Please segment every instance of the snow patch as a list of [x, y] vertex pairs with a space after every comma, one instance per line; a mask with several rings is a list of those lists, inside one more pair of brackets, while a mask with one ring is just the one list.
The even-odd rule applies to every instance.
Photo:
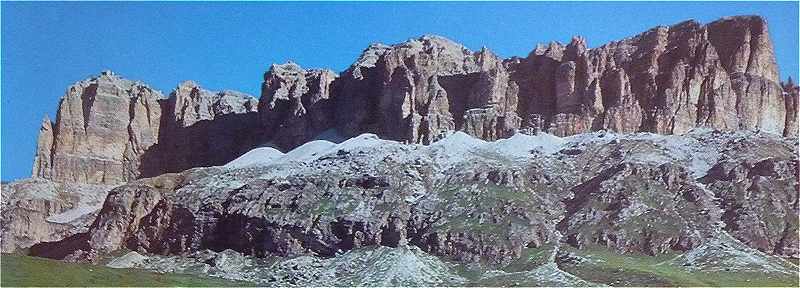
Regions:
[[545, 133], [541, 133], [534, 135], [529, 135], [518, 133], [509, 138], [488, 142], [474, 137], [463, 132], [458, 131], [451, 134], [427, 147], [427, 152], [439, 163], [446, 165], [462, 162], [468, 160], [472, 155], [490, 153], [511, 159], [529, 158], [538, 155], [548, 155], [556, 153], [561, 150], [567, 142], [564, 138]]
[[529, 135], [518, 133], [507, 139], [500, 139], [493, 142], [489, 142], [486, 146], [486, 150], [491, 150], [501, 154], [513, 157], [527, 157], [531, 156], [532, 152], [537, 151], [544, 154], [553, 154], [559, 152], [567, 141], [562, 138], [546, 133], [541, 133], [534, 135]]
[[605, 144], [609, 143], [614, 140], [619, 138], [619, 134], [613, 132], [603, 131], [593, 131], [595, 132], [590, 132], [572, 135], [562, 138], [568, 143], [580, 146], [586, 145], [594, 143]]
[[478, 147], [487, 143], [486, 141], [475, 138], [461, 131], [457, 131], [437, 141], [426, 147], [426, 151], [435, 159], [438, 160], [435, 162], [445, 165], [461, 162], [466, 160], [471, 152]]
[[111, 190], [112, 186], [81, 184], [71, 185], [64, 188], [65, 191], [69, 191], [73, 195], [78, 197], [78, 201], [71, 209], [62, 211], [59, 213], [48, 216], [45, 220], [48, 222], [62, 224], [71, 224], [76, 225], [75, 221], [83, 219], [86, 216], [91, 214], [101, 209], [107, 193]]
[[249, 151], [241, 156], [230, 162], [224, 165], [224, 167], [232, 169], [236, 169], [250, 166], [255, 165], [268, 163], [284, 155], [285, 154], [276, 149], [271, 147], [261, 147]]
[[400, 144], [395, 141], [384, 140], [380, 139], [376, 134], [365, 133], [347, 140], [343, 142], [337, 146], [337, 150], [342, 150], [350, 152], [355, 151], [366, 148], [375, 147], [380, 145], [389, 144]]
[[632, 148], [625, 156], [626, 160], [636, 162], [660, 165], [666, 163], [679, 163], [685, 166], [692, 174], [694, 178], [703, 177], [712, 166], [717, 163], [720, 158], [721, 148], [702, 137], [711, 133], [706, 129], [695, 129], [684, 135], [664, 135], [645, 132], [626, 134], [620, 134], [612, 132], [598, 131], [574, 135], [564, 138], [569, 146], [606, 145], [616, 141], [630, 141], [641, 142], [648, 145], [653, 144], [661, 150], [653, 152], [650, 148], [640, 152]]
[[65, 224], [72, 222], [86, 215], [94, 213], [102, 208], [102, 202], [98, 202], [98, 203], [91, 205], [83, 203], [79, 203], [77, 207], [63, 212], [61, 213], [52, 215], [46, 218], [46, 222]]
[[315, 140], [306, 143], [290, 151], [276, 161], [279, 162], [302, 162], [306, 163], [311, 162], [328, 153], [337, 144], [326, 140]]
[[656, 161], [660, 163], [673, 162], [682, 162], [689, 170], [695, 178], [703, 177], [707, 172], [720, 158], [718, 147], [703, 142], [691, 137], [672, 135], [660, 135], [648, 133], [638, 133], [632, 135], [631, 139], [644, 140], [648, 140], [664, 149], [664, 154], [658, 154], [650, 153], [650, 161]]

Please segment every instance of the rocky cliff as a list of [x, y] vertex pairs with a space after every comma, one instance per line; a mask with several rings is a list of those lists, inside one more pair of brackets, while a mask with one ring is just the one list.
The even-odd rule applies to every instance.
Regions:
[[103, 185], [68, 183], [59, 183], [43, 179], [32, 178], [2, 185], [2, 205], [0, 209], [1, 220], [0, 237], [2, 241], [1, 252], [6, 253], [21, 251], [41, 242], [57, 241], [81, 232], [85, 232], [102, 206], [105, 196], [112, 187]]
[[159, 143], [144, 157], [146, 165], [141, 169], [146, 176], [153, 176], [168, 172], [175, 172], [194, 167], [217, 165], [231, 160], [257, 145], [260, 133], [257, 118], [258, 100], [252, 96], [244, 93], [228, 90], [216, 92], [204, 89], [192, 81], [187, 81], [178, 85], [163, 103], [162, 132], [159, 136]]
[[142, 83], [121, 78], [108, 71], [98, 76], [77, 83], [69, 87], [60, 102], [55, 124], [46, 118], [41, 126], [36, 158], [34, 165], [34, 176], [67, 182], [82, 183], [119, 183], [137, 179], [141, 173], [138, 169], [143, 154], [157, 142], [160, 127], [161, 111], [159, 101], [162, 97], [159, 92]]
[[365, 134], [338, 144], [316, 140], [292, 151], [243, 166], [201, 168], [139, 180], [113, 189], [88, 231], [58, 242], [39, 244], [30, 249], [34, 255], [76, 260], [97, 260], [119, 248], [160, 255], [180, 255], [208, 249], [216, 251], [231, 249], [254, 257], [311, 255], [334, 258], [339, 252], [373, 246], [403, 247], [416, 246], [427, 253], [462, 263], [485, 263], [504, 266], [521, 257], [524, 249], [564, 244], [581, 250], [599, 246], [624, 254], [660, 255], [692, 251], [725, 235], [740, 245], [777, 256], [798, 257], [797, 241], [797, 144], [767, 133], [695, 131], [685, 136], [663, 136], [652, 134], [587, 133], [565, 139], [545, 134], [530, 136], [522, 134], [489, 143], [461, 133], [452, 134], [429, 146], [407, 145]]
[[356, 62], [336, 82], [336, 125], [346, 136], [366, 132], [378, 134], [385, 138], [406, 141], [413, 143], [430, 143], [445, 131], [462, 130], [485, 139], [496, 139], [510, 136], [513, 129], [519, 127], [520, 118], [516, 116], [518, 92], [516, 84], [509, 82], [509, 74], [506, 70], [501, 59], [486, 48], [474, 53], [459, 44], [438, 36], [425, 36], [390, 47], [378, 45], [370, 46]]
[[255, 142], [242, 137], [252, 125], [248, 125], [256, 116], [258, 101], [251, 96], [235, 91], [212, 92], [201, 88], [191, 80], [180, 84], [166, 100], [161, 93], [142, 83], [125, 79], [107, 70], [98, 76], [77, 83], [69, 87], [59, 106], [57, 117], [54, 123], [45, 117], [40, 128], [37, 151], [33, 167], [33, 176], [68, 183], [107, 184], [119, 184], [145, 176], [153, 176], [169, 171], [178, 171], [197, 166], [206, 166], [230, 160], [250, 149]]
[[800, 107], [800, 88], [793, 81], [790, 76], [785, 83], [782, 83], [787, 115], [783, 134], [787, 137], [797, 138], [800, 129], [798, 126], [798, 117], [800, 117], [798, 110]]
[[[584, 38], [576, 37], [566, 46], [556, 42], [538, 46], [525, 58], [501, 59], [485, 47], [476, 53], [443, 37], [425, 36], [392, 46], [377, 44], [369, 46], [357, 61], [333, 82], [330, 98], [335, 104], [335, 128], [349, 137], [367, 132], [387, 138], [415, 143], [431, 143], [442, 131], [459, 130], [487, 140], [509, 137], [517, 129], [535, 129], [562, 136], [603, 129], [620, 132], [645, 131], [666, 134], [682, 134], [694, 127], [709, 127], [722, 130], [761, 130], [778, 134], [792, 135], [796, 129], [786, 129], [786, 118], [795, 118], [795, 109], [788, 109], [778, 77], [776, 61], [765, 21], [757, 15], [725, 18], [703, 26], [693, 21], [654, 28], [636, 36], [589, 49]], [[315, 135], [304, 135], [308, 140]]]
[[653, 28], [641, 34], [590, 49], [583, 38], [575, 37], [566, 46], [556, 42], [537, 46], [527, 57], [502, 59], [485, 47], [475, 52], [440, 36], [425, 36], [392, 46], [371, 44], [353, 65], [339, 75], [329, 70], [305, 69], [294, 63], [272, 65], [264, 75], [260, 100], [232, 91], [210, 92], [189, 81], [179, 85], [167, 100], [148, 86], [107, 73], [71, 86], [61, 103], [55, 124], [45, 119], [42, 125], [33, 176], [85, 183], [122, 183], [143, 176], [151, 176], [201, 166], [221, 165], [258, 145], [272, 145], [285, 151], [312, 140], [329, 129], [349, 138], [366, 132], [402, 142], [430, 144], [449, 131], [461, 131], [486, 140], [506, 138], [521, 130], [542, 131], [561, 136], [599, 130], [622, 132], [644, 131], [665, 134], [682, 134], [697, 126], [724, 130], [758, 130], [793, 137], [797, 135], [797, 104], [793, 84], [783, 87], [778, 78], [778, 70], [766, 22], [758, 16], [727, 17], [705, 25], [692, 21]]
[[310, 140], [315, 136], [332, 127], [333, 113], [331, 86], [337, 75], [330, 70], [305, 70], [293, 62], [280, 65], [272, 65], [269, 71], [265, 72], [258, 109], [261, 123], [263, 128], [260, 133], [279, 147], [290, 148], [296, 147]]

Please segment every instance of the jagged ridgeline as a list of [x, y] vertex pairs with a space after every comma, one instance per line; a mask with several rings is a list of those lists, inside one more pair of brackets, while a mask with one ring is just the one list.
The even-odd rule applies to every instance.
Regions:
[[588, 50], [580, 36], [565, 46], [558, 43], [537, 46], [526, 58], [501, 59], [485, 47], [476, 53], [439, 36], [425, 36], [392, 46], [374, 44], [367, 48], [353, 65], [339, 75], [327, 70], [306, 70], [293, 63], [272, 66], [265, 74], [260, 100], [235, 91], [209, 92], [190, 82], [180, 84], [167, 98], [143, 83], [126, 80], [110, 73], [73, 84], [60, 103], [56, 122], [43, 121], [33, 175], [47, 179], [93, 183], [113, 184], [193, 167], [224, 164], [253, 148], [269, 142], [285, 152], [332, 128], [346, 138], [370, 132], [384, 139], [428, 144], [447, 131], [463, 131], [480, 139], [493, 140], [509, 137], [517, 130], [537, 130], [560, 136], [599, 130], [626, 132], [648, 131], [663, 134], [682, 134], [694, 127], [709, 127], [722, 130], [759, 130], [792, 137], [797, 135], [796, 110], [797, 89], [781, 86], [773, 49], [765, 21], [759, 17], [731, 17], [705, 25], [692, 21], [652, 29], [636, 36]]
[[756, 16], [727, 17], [705, 25], [692, 21], [651, 29], [639, 35], [590, 49], [583, 38], [576, 37], [568, 44], [538, 45], [526, 58], [501, 59], [486, 48], [475, 52], [440, 36], [425, 36], [395, 45], [370, 44], [353, 65], [339, 74], [327, 70], [305, 69], [294, 63], [272, 65], [265, 74], [260, 99], [235, 91], [210, 92], [187, 80], [166, 97], [147, 85], [106, 72], [70, 86], [61, 101], [55, 121], [43, 120], [32, 178], [3, 185], [2, 249], [51, 258], [107, 264], [112, 267], [202, 274], [269, 285], [521, 285], [536, 286], [629, 285], [734, 286], [746, 284], [797, 286], [797, 276], [798, 240], [797, 86], [790, 80], [782, 84], [765, 20]]

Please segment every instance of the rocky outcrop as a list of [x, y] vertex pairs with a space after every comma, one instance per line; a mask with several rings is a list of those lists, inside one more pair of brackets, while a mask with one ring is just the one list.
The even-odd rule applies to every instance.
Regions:
[[33, 176], [64, 183], [119, 184], [134, 180], [144, 176], [152, 176], [171, 171], [180, 171], [193, 167], [224, 164], [252, 148], [260, 138], [256, 123], [258, 102], [254, 97], [235, 91], [214, 92], [203, 89], [191, 81], [182, 82], [167, 99], [163, 99], [161, 93], [142, 83], [125, 79], [107, 71], [98, 76], [71, 85], [59, 106], [58, 114], [55, 124], [45, 117], [40, 129], [37, 151], [33, 166]]
[[800, 127], [798, 127], [798, 118], [800, 115], [798, 110], [800, 107], [800, 87], [793, 83], [793, 81], [790, 76], [786, 82], [782, 84], [783, 88], [783, 94], [786, 106], [786, 120], [783, 134], [787, 137], [797, 138]]
[[[200, 168], [133, 182], [111, 191], [99, 215], [87, 232], [59, 242], [36, 245], [31, 250], [34, 255], [69, 259], [96, 260], [106, 254], [120, 249], [159, 254], [184, 254], [209, 249], [216, 251], [230, 249], [256, 257], [312, 255], [332, 258], [338, 252], [376, 245], [394, 247], [413, 245], [431, 254], [465, 263], [483, 262], [503, 266], [522, 256], [523, 250], [562, 243], [578, 248], [600, 245], [616, 251], [655, 255], [692, 250], [726, 231], [744, 244], [774, 255], [796, 256], [796, 196], [796, 144], [766, 133], [724, 133], [709, 131], [684, 136], [630, 135], [594, 133], [568, 140], [521, 135], [488, 144], [457, 132], [427, 147], [377, 139], [374, 135], [363, 135], [297, 160], [285, 159], [242, 168]], [[749, 163], [740, 174], [720, 169], [731, 163]]]
[[282, 65], [272, 65], [269, 71], [265, 72], [261, 96], [259, 103], [259, 114], [263, 127], [263, 135], [277, 146], [287, 149], [296, 147], [310, 140], [327, 129], [331, 128], [333, 108], [331, 101], [331, 96], [332, 83], [338, 75], [328, 70], [304, 70], [298, 65], [290, 62]]
[[724, 229], [732, 235], [752, 247], [767, 253], [797, 258], [800, 254], [797, 227], [798, 199], [800, 195], [797, 177], [799, 173], [795, 149], [774, 149], [778, 147], [769, 147], [763, 139], [749, 139], [744, 141], [733, 141], [726, 143], [730, 149], [752, 149], [756, 157], [734, 157], [716, 164], [702, 180], [719, 200], [723, 213], [721, 219], [725, 224]]
[[[722, 200], [724, 212], [722, 220], [726, 223], [726, 230], [752, 247], [771, 254], [783, 255], [797, 258], [800, 254], [798, 245], [797, 218], [798, 187], [795, 178], [789, 175], [797, 175], [797, 160], [791, 161], [771, 159], [767, 159], [754, 163], [742, 163], [736, 166], [726, 162], [717, 167], [718, 176], [727, 176], [720, 179], [713, 179], [711, 188], [715, 191], [724, 191], [719, 196]], [[724, 169], [731, 168], [730, 172]]]
[[262, 138], [258, 123], [258, 102], [254, 97], [244, 93], [228, 90], [217, 92], [204, 89], [194, 82], [186, 81], [177, 86], [167, 99], [162, 101], [163, 116], [160, 121], [163, 128], [159, 137], [159, 143], [142, 160], [147, 164], [142, 168], [143, 176], [150, 177], [169, 172], [176, 172], [195, 167], [219, 165], [229, 162], [259, 144]]
[[523, 74], [515, 77], [523, 91], [530, 93], [526, 114], [541, 114], [549, 123], [548, 130], [560, 136], [600, 129], [607, 129], [619, 132], [647, 131], [668, 134], [682, 134], [694, 127], [710, 127], [723, 130], [756, 129], [782, 134], [785, 116], [784, 100], [780, 95], [775, 60], [765, 21], [759, 17], [744, 16], [727, 18], [705, 25], [689, 21], [666, 27], [657, 27], [634, 37], [587, 50], [584, 39], [574, 38], [566, 47], [556, 43], [539, 47], [526, 58], [511, 63], [514, 71]]
[[739, 123], [738, 127], [744, 129], [759, 129], [775, 133], [783, 133], [782, 121], [786, 116], [781, 93], [780, 81], [771, 40], [768, 33], [767, 24], [762, 17], [754, 16], [750, 17], [728, 17], [712, 23], [707, 26], [709, 40], [718, 52], [720, 62], [730, 77], [732, 90], [736, 96], [737, 103], [736, 107]]
[[100, 207], [110, 186], [85, 184], [64, 184], [42, 179], [27, 179], [2, 185], [2, 199], [0, 235], [3, 253], [9, 253], [20, 252], [38, 243], [61, 240], [77, 233], [84, 232], [88, 229]]
[[389, 139], [403, 140], [413, 143], [430, 143], [447, 130], [465, 130], [488, 139], [495, 139], [510, 136], [512, 131], [519, 126], [519, 117], [516, 113], [517, 97], [517, 86], [508, 81], [509, 75], [503, 65], [503, 61], [486, 48], [474, 53], [459, 44], [438, 36], [425, 36], [393, 46], [373, 45], [363, 52], [360, 58], [334, 83], [336, 96], [336, 126], [346, 135], [356, 135], [362, 133], [374, 133]]
[[623, 252], [637, 252], [653, 255], [661, 254], [676, 250], [681, 251], [688, 250], [702, 243], [708, 232], [713, 230], [713, 223], [719, 219], [721, 213], [714, 203], [712, 197], [700, 186], [692, 184], [687, 171], [676, 165], [665, 164], [658, 166], [622, 163], [599, 172], [597, 176], [572, 188], [575, 196], [565, 201], [567, 214], [559, 224], [560, 231], [564, 234], [566, 242], [576, 247], [599, 244]]
[[53, 125], [49, 117], [45, 116], [42, 122], [39, 132], [37, 142], [37, 151], [34, 159], [32, 175], [44, 178], [51, 178], [52, 169], [51, 164], [52, 166], [51, 154], [53, 145], [54, 137]]
[[34, 168], [34, 176], [58, 181], [97, 184], [107, 184], [122, 183], [138, 178], [142, 155], [157, 142], [160, 128], [161, 108], [158, 101], [162, 98], [159, 92], [142, 83], [121, 78], [107, 70], [100, 75], [77, 83], [69, 87], [59, 106], [56, 122], [51, 124], [46, 119], [41, 128]]
[[228, 114], [240, 114], [252, 112], [256, 112], [258, 107], [258, 100], [249, 95], [240, 92], [229, 90], [218, 92], [214, 92], [203, 89], [196, 83], [192, 81], [184, 81], [176, 88], [170, 96], [170, 102], [173, 109], [174, 121], [181, 127], [189, 127], [200, 121], [210, 121]]

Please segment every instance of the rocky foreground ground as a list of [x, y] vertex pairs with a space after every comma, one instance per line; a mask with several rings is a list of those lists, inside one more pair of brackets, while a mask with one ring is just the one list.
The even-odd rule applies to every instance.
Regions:
[[[30, 246], [31, 255], [169, 272], [197, 273], [273, 285], [323, 285], [330, 282], [345, 285], [493, 285], [498, 284], [563, 285], [608, 284], [614, 279], [635, 285], [702, 282], [681, 282], [653, 272], [648, 277], [609, 279], [590, 274], [613, 257], [643, 261], [642, 267], [668, 267], [683, 274], [748, 275], [755, 281], [770, 279], [789, 284], [797, 277], [798, 237], [798, 175], [797, 142], [769, 133], [695, 130], [683, 136], [594, 132], [562, 138], [546, 134], [516, 134], [510, 138], [488, 142], [457, 132], [429, 145], [404, 144], [365, 134], [338, 144], [324, 140], [311, 141], [285, 154], [271, 148], [258, 148], [223, 166], [201, 168], [134, 181], [112, 189], [92, 223], [63, 240]], [[22, 211], [4, 206], [4, 217], [17, 223], [35, 219]], [[42, 231], [39, 241], [53, 241], [52, 231]], [[58, 224], [48, 215], [41, 227]], [[4, 244], [14, 237], [12, 231], [4, 233]], [[49, 196], [29, 194], [30, 201]], [[27, 185], [50, 183], [41, 179]], [[75, 209], [52, 213], [69, 214]], [[17, 183], [5, 187], [26, 187]]]

